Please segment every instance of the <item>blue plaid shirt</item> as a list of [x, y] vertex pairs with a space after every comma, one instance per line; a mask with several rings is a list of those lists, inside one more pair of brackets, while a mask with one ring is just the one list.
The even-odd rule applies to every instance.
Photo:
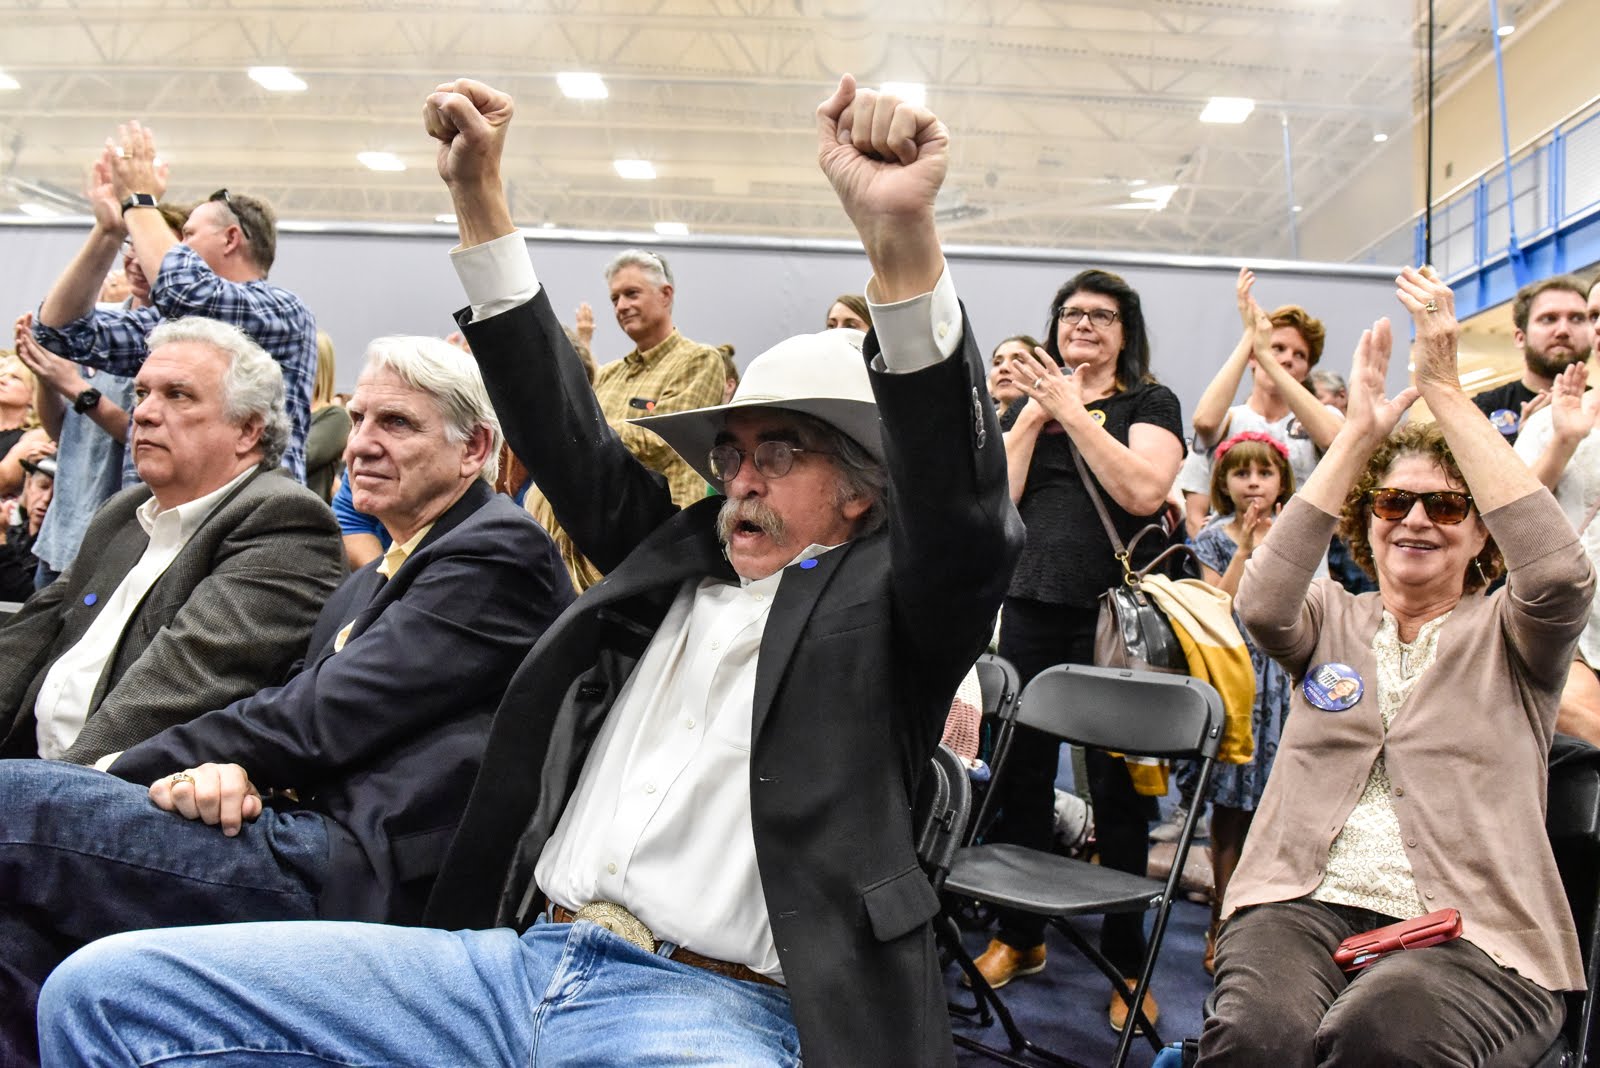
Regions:
[[58, 329], [39, 324], [36, 316], [35, 337], [43, 346], [80, 364], [128, 377], [135, 376], [148, 353], [146, 336], [160, 321], [201, 315], [231, 324], [252, 338], [278, 362], [283, 372], [291, 434], [281, 465], [303, 483], [305, 479], [305, 448], [317, 362], [315, 319], [298, 296], [261, 280], [237, 283], [219, 278], [192, 249], [179, 243], [167, 253], [151, 292], [153, 307], [124, 311], [97, 310]]

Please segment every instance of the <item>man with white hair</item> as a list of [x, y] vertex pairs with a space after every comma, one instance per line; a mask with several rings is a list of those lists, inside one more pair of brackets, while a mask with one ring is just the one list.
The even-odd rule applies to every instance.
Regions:
[[0, 1063], [32, 1060], [33, 1002], [48, 971], [77, 945], [117, 931], [203, 922], [327, 918], [415, 924], [465, 805], [488, 741], [490, 721], [515, 668], [573, 596], [566, 572], [548, 537], [524, 511], [491, 490], [503, 437], [472, 358], [438, 338], [392, 337], [373, 341], [349, 408], [354, 426], [345, 452], [356, 506], [380, 519], [393, 541], [386, 555], [354, 574], [329, 598], [292, 677], [105, 758], [97, 770], [36, 761], [0, 762], [0, 1018]]
[[465, 79], [438, 87], [423, 109], [462, 232], [455, 258], [472, 306], [458, 315], [512, 443], [580, 549], [606, 573], [550, 630], [515, 676], [496, 715], [488, 756], [424, 916], [438, 931], [345, 924], [266, 924], [120, 935], [83, 949], [57, 971], [40, 1000], [41, 1039], [50, 1064], [140, 1064], [224, 1047], [242, 1060], [272, 1050], [345, 1064], [933, 1065], [954, 1063], [931, 920], [940, 905], [916, 858], [911, 807], [962, 675], [985, 646], [1023, 540], [1007, 491], [1003, 443], [983, 388], [985, 371], [936, 239], [933, 204], [948, 162], [948, 133], [929, 111], [856, 88], [848, 75], [817, 113], [821, 162], [871, 261], [874, 335], [840, 329], [786, 340], [753, 361], [731, 402], [649, 421], [723, 495], [680, 509], [605, 423], [511, 219], [498, 169], [513, 104], [507, 95]]
[[36, 594], [0, 633], [0, 756], [58, 759], [84, 764], [279, 681], [301, 652], [317, 613], [343, 573], [336, 527], [321, 500], [275, 471], [289, 435], [282, 374], [272, 359], [238, 329], [212, 320], [191, 318], [164, 324], [151, 334], [151, 353], [136, 376], [131, 448], [142, 484], [120, 492], [102, 506], [89, 524], [81, 552], [60, 580]]
[[673, 319], [675, 288], [669, 264], [660, 253], [634, 248], [619, 253], [604, 269], [617, 323], [636, 346], [625, 358], [601, 366], [593, 386], [604, 416], [630, 451], [648, 468], [665, 476], [676, 505], [685, 508], [706, 495], [706, 481], [660, 436], [629, 421], [635, 418], [695, 409], [717, 404], [722, 399], [725, 379], [721, 352], [715, 347], [685, 338], [676, 328]]

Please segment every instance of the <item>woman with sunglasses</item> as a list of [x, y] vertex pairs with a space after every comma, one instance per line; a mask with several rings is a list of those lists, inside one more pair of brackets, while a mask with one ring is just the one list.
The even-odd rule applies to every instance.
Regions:
[[[1073, 456], [1080, 456], [1123, 542], [1160, 516], [1183, 455], [1181, 411], [1176, 395], [1149, 375], [1150, 347], [1139, 294], [1119, 276], [1089, 269], [1065, 283], [1052, 301], [1043, 350], [1017, 350], [1010, 359], [1009, 377], [1021, 394], [1002, 418], [1012, 495], [1027, 529], [1027, 540], [1002, 610], [999, 652], [1017, 667], [1023, 685], [1045, 668], [1063, 662], [1092, 664], [1099, 596], [1124, 576]], [[1001, 815], [987, 839], [1049, 850], [1053, 839], [1054, 786], [1060, 745], [1048, 736], [1020, 726], [997, 784]], [[1086, 762], [1102, 864], [1141, 875], [1146, 874], [1149, 821], [1157, 816], [1156, 799], [1136, 792], [1124, 761], [1090, 750]], [[998, 935], [976, 963], [993, 987], [1044, 969], [1044, 919], [1034, 914], [1001, 910]], [[1104, 920], [1100, 949], [1125, 976], [1137, 976], [1145, 954], [1143, 915], [1117, 915]], [[1128, 1015], [1125, 1001], [1113, 994], [1109, 1002], [1110, 1025], [1120, 1030]], [[1161, 548], [1149, 537], [1140, 544], [1134, 567], [1146, 562]], [[1156, 1003], [1147, 998], [1143, 1011], [1154, 1022]]]
[[[1547, 756], [1569, 661], [1593, 596], [1594, 573], [1560, 507], [1459, 387], [1452, 292], [1431, 274], [1408, 269], [1398, 278], [1400, 300], [1415, 319], [1415, 385], [1391, 400], [1382, 394], [1391, 341], [1386, 319], [1364, 334], [1355, 356], [1347, 419], [1314, 474], [1285, 510], [1247, 567], [1237, 607], [1252, 636], [1295, 680], [1292, 705], [1271, 779], [1227, 895], [1217, 953], [1215, 1012], [1201, 1037], [1201, 1065], [1533, 1064], [1553, 1040], [1563, 1019], [1561, 992], [1585, 985], [1575, 930], [1544, 828]], [[1444, 909], [1460, 911], [1461, 937], [1424, 948], [1392, 953], [1348, 974], [1332, 958], [1347, 937]], [[1378, 592], [1354, 596], [1311, 572], [1336, 523], [1350, 539], [1354, 557], [1377, 578]], [[1438, 423], [1390, 431], [1420, 394]], [[1483, 591], [1505, 568], [1509, 583], [1491, 595]]]

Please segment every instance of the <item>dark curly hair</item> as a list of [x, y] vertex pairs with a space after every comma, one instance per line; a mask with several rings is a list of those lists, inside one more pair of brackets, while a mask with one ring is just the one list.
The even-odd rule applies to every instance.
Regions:
[[[1369, 533], [1369, 496], [1399, 458], [1414, 455], [1433, 461], [1455, 485], [1465, 487], [1466, 483], [1437, 423], [1412, 423], [1395, 431], [1376, 450], [1344, 502], [1338, 533], [1349, 543], [1352, 559], [1370, 578], [1377, 579]], [[1505, 573], [1504, 559], [1493, 538], [1489, 535], [1482, 550], [1465, 572], [1463, 592], [1468, 593], [1484, 588]]]

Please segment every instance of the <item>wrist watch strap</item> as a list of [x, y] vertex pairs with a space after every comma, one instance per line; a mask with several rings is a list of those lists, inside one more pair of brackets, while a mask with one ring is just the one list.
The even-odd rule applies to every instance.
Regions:
[[146, 193], [133, 193], [121, 202], [121, 211], [124, 215], [134, 207], [157, 207], [158, 203], [156, 196]]
[[82, 391], [73, 401], [73, 410], [79, 414], [85, 414], [95, 408], [98, 404], [102, 395], [98, 389], [91, 387]]

